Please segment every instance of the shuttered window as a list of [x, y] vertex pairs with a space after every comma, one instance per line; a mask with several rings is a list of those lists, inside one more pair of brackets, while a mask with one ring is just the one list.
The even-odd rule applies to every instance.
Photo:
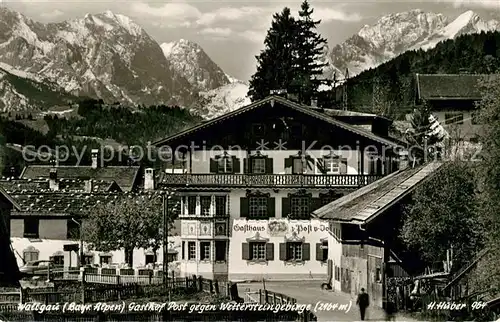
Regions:
[[285, 261], [305, 261], [310, 260], [310, 243], [294, 242], [288, 242], [286, 243], [282, 243], [278, 246], [280, 246], [280, 260]]
[[250, 261], [270, 261], [274, 260], [274, 244], [270, 243], [262, 242], [251, 242], [247, 243], [242, 243], [242, 259]]

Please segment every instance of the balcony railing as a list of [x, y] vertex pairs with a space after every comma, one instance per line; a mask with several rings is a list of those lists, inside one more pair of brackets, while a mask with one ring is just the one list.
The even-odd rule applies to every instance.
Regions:
[[367, 185], [383, 177], [382, 175], [314, 175], [306, 174], [302, 175], [290, 174], [258, 174], [254, 175], [250, 174], [168, 174], [164, 176], [163, 184], [171, 186], [214, 186], [237, 187], [357, 187]]

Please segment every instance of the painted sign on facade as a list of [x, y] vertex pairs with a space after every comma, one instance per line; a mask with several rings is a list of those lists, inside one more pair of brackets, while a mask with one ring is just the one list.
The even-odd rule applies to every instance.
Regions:
[[261, 235], [272, 237], [283, 237], [290, 234], [305, 235], [305, 236], [317, 233], [325, 233], [329, 231], [329, 223], [324, 221], [316, 220], [298, 220], [276, 219], [272, 219], [270, 220], [235, 220], [233, 223], [233, 236], [236, 234], [255, 235], [257, 232]]

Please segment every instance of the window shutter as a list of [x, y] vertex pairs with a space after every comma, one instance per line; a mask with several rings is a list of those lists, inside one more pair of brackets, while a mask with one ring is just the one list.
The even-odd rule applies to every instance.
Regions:
[[248, 158], [244, 158], [244, 170], [243, 170], [245, 174], [251, 173], [249, 171], [248, 163], [249, 165], [249, 160]]
[[285, 159], [285, 168], [291, 168], [293, 164], [293, 158], [289, 157]]
[[210, 160], [210, 173], [217, 173], [218, 168], [218, 164], [216, 160], [212, 158]]
[[312, 212], [320, 208], [321, 208], [322, 204], [321, 203], [321, 198], [311, 198], [311, 201], [310, 212]]
[[324, 159], [317, 159], [316, 162], [316, 166], [318, 170], [321, 174], [327, 174], [327, 168], [326, 170]]
[[184, 261], [185, 257], [185, 243], [183, 240], [182, 244], [181, 255], [181, 259], [183, 259]]
[[267, 243], [266, 246], [266, 260], [270, 261], [274, 260], [274, 244], [272, 243]]
[[242, 243], [242, 259], [245, 260], [250, 260], [250, 247], [249, 243]]
[[286, 243], [280, 243], [279, 246], [279, 258], [281, 261], [285, 261], [287, 260], [286, 247]]
[[288, 198], [282, 198], [282, 210], [281, 217], [283, 218], [287, 218], [287, 217], [290, 213], [290, 199]]
[[248, 198], [244, 197], [240, 198], [240, 217], [242, 218], [246, 218], [248, 217], [249, 209], [249, 205]]
[[267, 203], [267, 213], [268, 217], [275, 217], [275, 198], [268, 198]]
[[322, 243], [316, 243], [316, 259], [317, 261], [321, 261], [325, 260], [323, 258], [323, 251], [321, 247], [322, 245]]
[[271, 158], [266, 158], [265, 161], [266, 170], [266, 174], [273, 174], [273, 159]]
[[308, 243], [303, 243], [302, 246], [302, 259], [305, 261], [310, 260], [310, 244]]
[[232, 156], [233, 173], [239, 173], [241, 172], [240, 167], [240, 159], [234, 156]]
[[340, 170], [340, 174], [347, 174], [347, 159], [341, 159]]

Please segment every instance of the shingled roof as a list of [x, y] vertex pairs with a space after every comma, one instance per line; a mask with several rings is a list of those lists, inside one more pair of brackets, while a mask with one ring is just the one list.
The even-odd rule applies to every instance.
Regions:
[[[131, 191], [137, 183], [138, 175], [140, 170], [140, 166], [110, 166], [94, 168], [87, 166], [57, 166], [57, 177], [61, 179], [91, 179], [104, 182], [108, 182], [110, 185], [113, 181], [124, 191]], [[27, 165], [21, 174], [20, 178], [25, 179], [49, 179], [50, 170], [54, 166], [42, 165]]]
[[456, 100], [480, 100], [482, 96], [479, 85], [481, 81], [495, 76], [494, 75], [472, 74], [416, 74], [417, 93], [418, 99], [433, 100], [453, 99]]
[[414, 168], [409, 168], [398, 171], [358, 190], [334, 201], [314, 211], [313, 216], [323, 219], [327, 219], [342, 222], [347, 222], [357, 224], [362, 224], [366, 223], [374, 218], [379, 214], [412, 191], [416, 186], [442, 166], [442, 162], [435, 161], [426, 165]]
[[[92, 191], [86, 191], [86, 180], [76, 179], [59, 179], [59, 191], [64, 193], [69, 192], [104, 192], [121, 191], [115, 182], [116, 181], [92, 180]], [[36, 180], [28, 179], [13, 179], [7, 178], [0, 180], [0, 185], [10, 193], [17, 192], [35, 191], [44, 192], [52, 191], [49, 187], [49, 179], [40, 179]]]
[[74, 192], [73, 193], [58, 191], [13, 191], [9, 194], [19, 207], [16, 212], [12, 212], [13, 217], [17, 214], [39, 216], [51, 216], [86, 215], [89, 209], [101, 203], [108, 203], [124, 197], [133, 198], [151, 198], [159, 195], [162, 191], [141, 192], [137, 193], [129, 192], [116, 192], [110, 193], [102, 192], [96, 193]]

